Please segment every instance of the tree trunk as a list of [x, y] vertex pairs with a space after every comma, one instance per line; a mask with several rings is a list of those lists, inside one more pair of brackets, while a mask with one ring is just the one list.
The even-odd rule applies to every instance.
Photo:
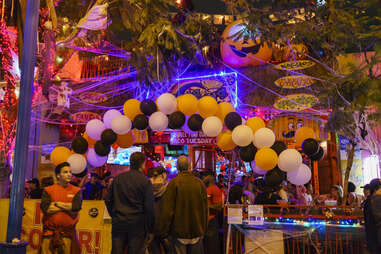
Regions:
[[356, 145], [357, 144], [351, 143], [351, 146], [349, 150], [347, 161], [347, 166], [345, 171], [344, 184], [344, 192], [343, 201], [342, 205], [346, 205], [348, 192], [348, 183], [351, 170], [353, 165], [355, 149]]

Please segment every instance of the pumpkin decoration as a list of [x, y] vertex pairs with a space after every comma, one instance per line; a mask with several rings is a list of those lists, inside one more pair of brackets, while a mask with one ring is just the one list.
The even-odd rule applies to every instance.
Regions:
[[265, 43], [261, 44], [261, 40], [259, 36], [253, 39], [242, 20], [238, 20], [230, 24], [226, 28], [222, 35], [221, 50], [221, 55], [224, 62], [229, 65], [236, 68], [250, 66], [254, 66], [263, 65], [271, 59], [272, 55], [272, 49]]
[[304, 127], [309, 127], [313, 130], [318, 140], [320, 136], [320, 128], [318, 122], [313, 120], [295, 116], [287, 116], [285, 117], [277, 118], [272, 120], [269, 125], [269, 128], [271, 128], [276, 136], [276, 140], [285, 142], [286, 143], [290, 142], [294, 142], [296, 132], [299, 128]]

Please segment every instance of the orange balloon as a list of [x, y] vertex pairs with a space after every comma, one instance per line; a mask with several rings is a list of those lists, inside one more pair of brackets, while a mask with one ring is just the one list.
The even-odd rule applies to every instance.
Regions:
[[195, 114], [197, 111], [197, 107], [198, 101], [196, 97], [194, 95], [190, 94], [185, 94], [177, 98], [177, 102], [178, 110], [182, 112], [184, 114], [189, 116]]
[[251, 117], [251, 119], [250, 117], [246, 123], [246, 125], [250, 127], [252, 129], [253, 133], [254, 135], [256, 131], [262, 128], [264, 128], [266, 127], [265, 123], [261, 118], [257, 117]]
[[229, 130], [222, 132], [218, 135], [217, 140], [217, 146], [223, 151], [228, 151], [233, 150], [236, 146], [232, 139], [232, 132]]
[[135, 99], [130, 99], [126, 101], [123, 107], [124, 114], [132, 121], [134, 120], [135, 116], [136, 116], [143, 113], [141, 112], [140, 107], [140, 101], [139, 101]]
[[129, 133], [123, 135], [119, 135], [118, 134], [116, 143], [119, 147], [124, 148], [128, 148], [132, 146], [134, 141], [133, 138], [132, 132], [127, 132]]
[[84, 138], [86, 139], [88, 143], [88, 147], [94, 147], [94, 146], [97, 141], [89, 137], [87, 133], [85, 132], [84, 131], [83, 138]]
[[204, 118], [210, 117], [215, 115], [218, 109], [218, 105], [216, 99], [210, 96], [204, 96], [198, 101], [197, 106], [197, 110], [199, 114], [200, 115]]
[[67, 148], [65, 147], [59, 146], [54, 148], [50, 155], [50, 159], [55, 166], [56, 164], [56, 166], [62, 163], [67, 161], [67, 160], [70, 156], [71, 155], [71, 151]]
[[235, 110], [232, 104], [228, 102], [223, 102], [218, 104], [218, 109], [216, 115], [224, 124], [224, 120], [227, 114], [231, 112], [235, 112]]
[[297, 146], [301, 147], [301, 146], [305, 139], [311, 138], [315, 139], [316, 138], [315, 133], [313, 129], [309, 127], [302, 127], [297, 130], [295, 135], [296, 143]]

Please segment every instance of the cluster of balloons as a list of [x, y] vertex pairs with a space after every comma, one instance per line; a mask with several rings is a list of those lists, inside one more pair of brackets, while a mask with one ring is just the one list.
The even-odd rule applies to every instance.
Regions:
[[[287, 178], [288, 181], [296, 185], [302, 185], [308, 183], [311, 178], [311, 171], [309, 167], [303, 163], [302, 155], [297, 149], [288, 149], [286, 145], [280, 141], [275, 141], [269, 131], [260, 129], [260, 132], [255, 132], [253, 143], [251, 143], [245, 147], [241, 147], [239, 153], [242, 160], [246, 162], [250, 162], [253, 169], [256, 173], [265, 175], [265, 184], [270, 186], [274, 185], [278, 185]], [[311, 128], [305, 127], [300, 127], [296, 133], [296, 139], [297, 145], [302, 147], [303, 152], [313, 160], [321, 160], [324, 155], [324, 150], [315, 139], [315, 133]]]

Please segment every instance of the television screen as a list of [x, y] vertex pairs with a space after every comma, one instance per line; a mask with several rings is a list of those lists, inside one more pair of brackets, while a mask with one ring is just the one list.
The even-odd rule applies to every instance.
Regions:
[[126, 165], [130, 165], [130, 157], [132, 153], [136, 152], [140, 152], [142, 151], [141, 147], [133, 146], [129, 148], [122, 148], [118, 147], [117, 150], [113, 149], [112, 148], [110, 154], [109, 152], [107, 163], [109, 164]]

